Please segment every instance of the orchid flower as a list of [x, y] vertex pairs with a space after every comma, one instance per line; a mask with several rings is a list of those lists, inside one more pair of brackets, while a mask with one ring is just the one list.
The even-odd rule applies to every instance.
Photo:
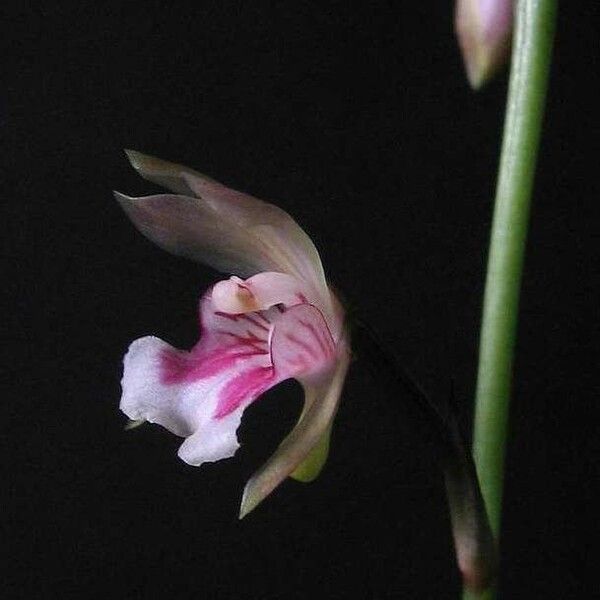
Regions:
[[236, 435], [244, 410], [267, 390], [288, 378], [296, 378], [304, 388], [304, 408], [297, 424], [264, 466], [253, 475], [244, 489], [239, 518], [249, 513], [288, 476], [304, 481], [315, 479], [323, 465], [328, 451], [329, 437], [349, 362], [350, 353], [343, 308], [327, 284], [319, 255], [310, 238], [284, 210], [229, 188], [191, 169], [127, 150], [131, 164], [143, 178], [170, 189], [173, 193], [134, 198], [115, 192], [118, 201], [139, 231], [165, 250], [213, 267], [232, 276], [215, 284], [201, 298], [199, 307], [200, 339], [190, 351], [182, 351], [151, 335], [132, 342], [124, 359], [120, 408], [131, 420], [157, 423], [184, 439], [177, 454], [184, 462], [196, 466], [233, 456], [240, 445]]

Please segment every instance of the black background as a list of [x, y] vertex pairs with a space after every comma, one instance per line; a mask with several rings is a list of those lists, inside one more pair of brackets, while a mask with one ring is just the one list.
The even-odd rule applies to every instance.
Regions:
[[[176, 459], [177, 438], [152, 425], [127, 433], [118, 406], [122, 356], [131, 340], [151, 332], [182, 348], [194, 344], [196, 299], [220, 274], [161, 252], [137, 233], [111, 198], [112, 188], [136, 195], [156, 191], [131, 171], [120, 149], [128, 147], [188, 165], [285, 208], [305, 227], [319, 248], [330, 279], [400, 353], [406, 365], [432, 393], [443, 393], [454, 380], [466, 429], [470, 426], [485, 259], [506, 85], [505, 74], [478, 95], [468, 89], [453, 34], [450, 2], [370, 3], [353, 10], [344, 3], [205, 2], [51, 3], [5, 9], [1, 104], [1, 168], [9, 274], [3, 284], [16, 304], [5, 312], [9, 327], [8, 377], [14, 386], [3, 402], [8, 411], [7, 475], [2, 486], [9, 492], [10, 560], [4, 598], [332, 598], [457, 598], [459, 589], [442, 482], [429, 450], [395, 408], [404, 400], [377, 382], [360, 360], [353, 364], [336, 424], [330, 461], [322, 476], [310, 486], [288, 481], [242, 523], [236, 517], [243, 484], [293, 424], [301, 403], [299, 387], [288, 381], [248, 409], [240, 434], [243, 445], [234, 459], [195, 469]], [[597, 40], [592, 3], [564, 3], [561, 7], [524, 281], [506, 476], [501, 592], [502, 598], [587, 598], [595, 588], [585, 579], [596, 562], [591, 545], [597, 515], [591, 491], [598, 459], [592, 447], [596, 437], [597, 361], [592, 346], [598, 318], [598, 222], [592, 215], [598, 200]]]

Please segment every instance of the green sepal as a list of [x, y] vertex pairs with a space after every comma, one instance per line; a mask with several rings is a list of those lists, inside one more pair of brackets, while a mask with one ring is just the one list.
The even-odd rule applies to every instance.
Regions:
[[324, 466], [328, 456], [332, 426], [330, 425], [306, 457], [289, 476], [295, 480], [308, 483], [317, 478]]

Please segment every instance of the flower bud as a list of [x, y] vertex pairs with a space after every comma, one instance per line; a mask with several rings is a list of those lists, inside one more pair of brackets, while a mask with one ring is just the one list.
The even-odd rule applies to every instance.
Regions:
[[455, 29], [462, 53], [469, 82], [472, 88], [476, 90], [482, 87], [504, 64], [508, 58], [512, 29], [513, 0], [457, 0], [455, 11]]

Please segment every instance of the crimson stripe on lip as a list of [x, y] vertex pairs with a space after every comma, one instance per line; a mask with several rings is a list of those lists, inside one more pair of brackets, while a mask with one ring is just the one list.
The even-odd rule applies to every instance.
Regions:
[[306, 342], [298, 338], [293, 334], [289, 333], [285, 333], [286, 339], [299, 346], [308, 353], [310, 357], [316, 360], [320, 357], [312, 346]]
[[[257, 327], [267, 332], [269, 331], [268, 327], [267, 327], [248, 314], [244, 313], [241, 317], [248, 321]], [[260, 313], [254, 313], [252, 314], [260, 315]], [[269, 323], [268, 319], [265, 318]]]
[[310, 332], [317, 342], [322, 352], [325, 356], [332, 354], [331, 342], [329, 339], [327, 344], [323, 339], [323, 338], [318, 331], [317, 332], [313, 324], [300, 319], [298, 322]]

